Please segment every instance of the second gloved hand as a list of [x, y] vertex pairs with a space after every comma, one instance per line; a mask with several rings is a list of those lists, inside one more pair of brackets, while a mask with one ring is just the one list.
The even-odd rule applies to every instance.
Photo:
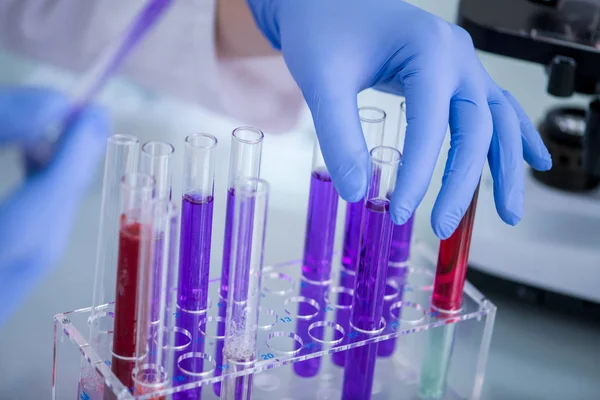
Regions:
[[536, 130], [514, 98], [495, 84], [480, 63], [469, 35], [462, 29], [401, 0], [248, 0], [257, 24], [275, 48], [280, 49], [311, 110], [323, 155], [338, 192], [345, 200], [356, 201], [365, 196], [369, 166], [369, 159], [357, 112], [357, 93], [370, 87], [405, 96], [408, 122], [403, 159], [392, 201], [392, 217], [397, 224], [405, 223], [423, 199], [429, 185], [449, 122], [451, 134], [451, 147], [441, 188], [432, 213], [432, 228], [441, 239], [452, 235], [470, 202], [487, 157], [494, 180], [495, 203], [499, 215], [507, 223], [515, 225], [523, 213], [524, 159], [534, 168], [545, 171], [551, 167], [551, 158]]
[[[0, 202], [0, 326], [17, 307], [30, 290], [59, 258], [67, 243], [79, 204], [92, 178], [105, 147], [106, 136], [109, 130], [108, 121], [104, 113], [94, 107], [84, 110], [67, 128], [58, 146], [52, 162], [45, 168], [28, 177], [21, 185]], [[53, 118], [64, 114], [68, 106], [68, 98], [57, 92], [38, 88], [0, 87], [0, 145], [13, 144], [21, 147], [39, 138]]]

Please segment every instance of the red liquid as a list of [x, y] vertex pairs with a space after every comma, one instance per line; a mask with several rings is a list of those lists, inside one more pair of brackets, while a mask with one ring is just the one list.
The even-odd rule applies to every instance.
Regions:
[[454, 233], [447, 239], [441, 241], [440, 246], [432, 299], [432, 305], [442, 311], [454, 312], [461, 309], [464, 284], [467, 270], [469, 253], [473, 227], [475, 216], [479, 187], [475, 192], [471, 203], [460, 223]]
[[119, 239], [119, 243], [114, 323], [112, 371], [127, 388], [133, 387], [132, 373], [135, 363], [132, 358], [135, 356], [137, 319], [138, 269], [140, 250], [140, 234], [141, 228], [140, 223], [122, 224]]

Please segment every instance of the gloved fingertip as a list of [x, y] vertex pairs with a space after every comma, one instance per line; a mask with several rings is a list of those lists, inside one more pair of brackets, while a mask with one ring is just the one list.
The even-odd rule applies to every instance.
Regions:
[[391, 217], [394, 224], [398, 225], [402, 225], [406, 223], [410, 218], [412, 214], [412, 212], [405, 207], [403, 206], [397, 206], [392, 209]]
[[432, 227], [434, 232], [436, 236], [442, 240], [448, 239], [454, 232], [457, 228], [458, 224], [452, 222], [447, 219], [440, 221], [432, 221]]
[[[363, 199], [365, 196], [367, 188], [367, 175], [363, 168], [356, 166], [343, 173], [339, 173], [333, 176], [334, 182], [337, 180], [336, 187], [340, 196], [347, 202], [357, 202]], [[338, 176], [336, 180], [336, 175]]]

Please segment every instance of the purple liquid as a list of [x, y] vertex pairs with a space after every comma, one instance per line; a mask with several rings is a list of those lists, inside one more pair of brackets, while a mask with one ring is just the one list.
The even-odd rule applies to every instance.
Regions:
[[338, 200], [338, 195], [334, 187], [329, 174], [325, 171], [314, 171], [311, 176], [311, 181], [308, 208], [307, 225], [302, 270], [304, 279], [310, 282], [328, 282], [330, 277], [334, 243]]
[[[393, 279], [397, 285], [397, 289], [390, 286], [387, 286], [388, 291], [386, 293], [386, 298], [388, 294], [393, 295], [397, 292], [397, 295], [389, 300], [384, 299], [383, 311], [383, 315], [387, 322], [395, 319], [390, 313], [390, 309], [393, 304], [402, 300], [404, 295], [404, 288], [406, 284], [406, 279], [408, 276], [408, 267], [396, 267], [392, 265], [389, 265], [387, 275], [388, 280]], [[378, 356], [383, 357], [390, 357], [394, 352], [397, 338], [393, 338], [378, 343]], [[401, 308], [397, 308], [394, 312], [395, 317], [400, 317]]]
[[190, 193], [183, 196], [182, 205], [181, 233], [180, 242], [180, 258], [178, 292], [178, 304], [180, 309], [191, 312], [201, 312], [207, 309], [210, 266], [213, 208], [213, 197]]
[[[386, 286], [386, 281], [393, 226], [389, 212], [389, 201], [384, 199], [376, 199], [365, 202], [365, 218], [361, 242], [360, 256], [356, 276], [355, 292], [351, 316], [352, 326], [364, 331], [377, 331], [380, 327], [383, 311], [383, 305]], [[352, 349], [347, 352], [344, 374], [343, 392], [342, 399], [369, 399], [372, 391], [373, 377], [377, 352], [377, 343]]]
[[[324, 320], [327, 312], [327, 306], [325, 302], [325, 296], [328, 289], [328, 285], [316, 285], [303, 282], [301, 286], [300, 295], [315, 300], [319, 305], [319, 310], [316, 310], [314, 306], [305, 302], [298, 303], [298, 315], [296, 327], [296, 333], [302, 340], [305, 345], [298, 355], [300, 356], [312, 353], [319, 350], [320, 346], [308, 333], [310, 325], [318, 321]], [[294, 363], [293, 367], [296, 374], [303, 377], [312, 377], [318, 374], [320, 367], [320, 357], [316, 357], [300, 362]], [[324, 340], [322, 327], [311, 330], [311, 334], [318, 339]], [[313, 318], [307, 319], [299, 318], [302, 316], [309, 316], [315, 314]]]
[[363, 200], [355, 203], [348, 203], [346, 210], [345, 229], [343, 249], [342, 260], [342, 265], [347, 269], [355, 272], [358, 259], [359, 245], [363, 208]]
[[[206, 314], [190, 313], [178, 310], [176, 321], [176, 325], [181, 328], [190, 333], [192, 337], [191, 341], [186, 335], [179, 333], [175, 336], [175, 343], [176, 347], [187, 345], [186, 347], [175, 352], [175, 364], [173, 376], [179, 376], [188, 377], [187, 373], [180, 369], [179, 365], [187, 371], [191, 371], [197, 373], [203, 372], [203, 358], [199, 357], [188, 358], [184, 360], [178, 365], [178, 358], [183, 355], [189, 353], [204, 353], [204, 339], [198, 329], [199, 324]], [[200, 400], [201, 396], [202, 388], [195, 388], [176, 393], [172, 395], [173, 400]], [[188, 384], [192, 378], [188, 378], [183, 381], [173, 380], [173, 386]]]
[[405, 263], [410, 258], [410, 249], [414, 220], [414, 214], [404, 225], [394, 225], [392, 237], [392, 242], [389, 259], [391, 264]]

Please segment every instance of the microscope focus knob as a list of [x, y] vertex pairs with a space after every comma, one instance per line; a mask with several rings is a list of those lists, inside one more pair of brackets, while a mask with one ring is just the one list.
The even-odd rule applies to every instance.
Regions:
[[575, 92], [575, 82], [576, 64], [575, 60], [569, 57], [559, 56], [555, 56], [549, 67], [549, 80], [547, 90], [549, 94], [559, 97], [569, 97]]

